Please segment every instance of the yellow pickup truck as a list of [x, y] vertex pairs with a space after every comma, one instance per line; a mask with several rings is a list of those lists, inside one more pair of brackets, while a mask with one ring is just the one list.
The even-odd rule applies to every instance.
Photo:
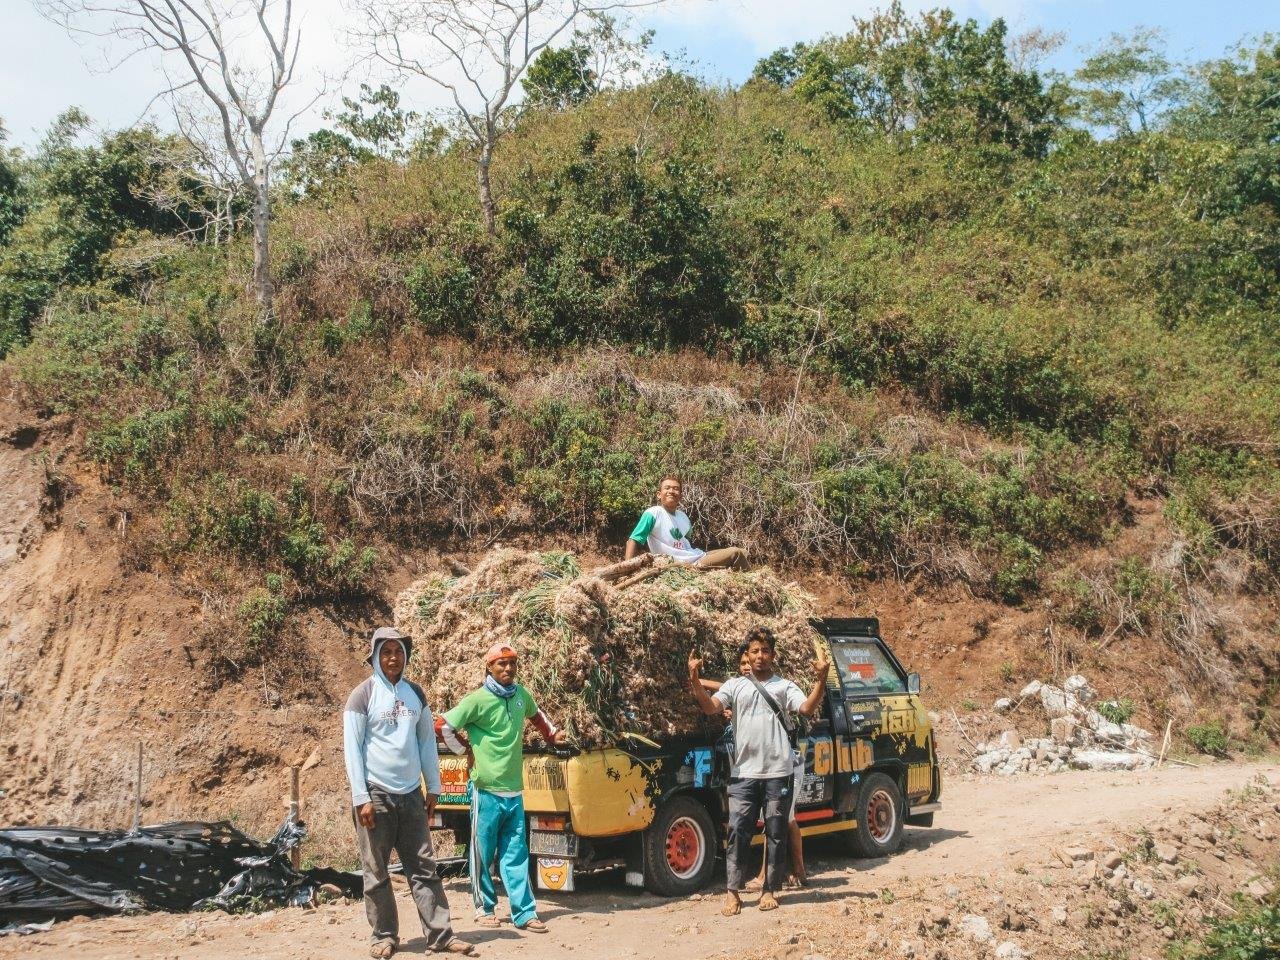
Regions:
[[[635, 737], [602, 749], [525, 755], [525, 799], [532, 870], [540, 890], [572, 890], [582, 874], [623, 868], [627, 882], [666, 896], [688, 895], [708, 884], [724, 844], [727, 813], [728, 752], [722, 738], [674, 740], [658, 744]], [[834, 663], [826, 704], [797, 740], [805, 762], [805, 777], [797, 798], [797, 817], [803, 836], [837, 834], [851, 855], [884, 856], [899, 848], [904, 825], [931, 826], [942, 790], [932, 727], [919, 695], [919, 674], [906, 672], [882, 638], [876, 618], [814, 620]], [[437, 823], [461, 838], [469, 837], [466, 759], [442, 757], [442, 792]]]

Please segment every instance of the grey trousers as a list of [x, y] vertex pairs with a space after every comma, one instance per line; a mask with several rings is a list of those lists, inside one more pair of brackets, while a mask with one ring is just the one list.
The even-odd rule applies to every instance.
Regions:
[[448, 900], [434, 860], [421, 788], [404, 795], [393, 794], [371, 784], [368, 789], [374, 808], [374, 827], [366, 830], [355, 816], [358, 843], [363, 875], [364, 902], [374, 941], [388, 939], [399, 942], [397, 909], [388, 871], [388, 862], [392, 849], [397, 852], [418, 911], [429, 950], [441, 949], [453, 939]]
[[765, 854], [767, 867], [763, 891], [774, 892], [781, 888], [786, 878], [787, 826], [791, 804], [794, 799], [791, 795], [792, 776], [765, 779], [753, 778], [732, 778], [727, 787], [729, 824], [726, 855], [727, 889], [735, 892], [741, 890], [749, 877], [748, 862], [751, 842], [755, 835], [758, 819], [763, 819], [765, 827]]

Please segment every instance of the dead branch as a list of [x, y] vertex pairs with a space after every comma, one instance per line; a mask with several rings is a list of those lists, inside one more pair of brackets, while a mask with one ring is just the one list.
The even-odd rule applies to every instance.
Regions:
[[616, 589], [623, 590], [629, 587], [656, 577], [663, 573], [667, 567], [663, 566], [652, 566], [636, 574], [621, 581], [616, 584]]
[[653, 561], [653, 554], [643, 553], [631, 559], [604, 566], [591, 571], [591, 575], [606, 582], [613, 582], [650, 565]]

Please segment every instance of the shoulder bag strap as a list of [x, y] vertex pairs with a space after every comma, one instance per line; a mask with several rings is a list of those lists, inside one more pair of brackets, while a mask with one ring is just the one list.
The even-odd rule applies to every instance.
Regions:
[[763, 698], [771, 710], [789, 738], [794, 735], [795, 726], [786, 713], [761, 683], [751, 674], [745, 674], [747, 678]]

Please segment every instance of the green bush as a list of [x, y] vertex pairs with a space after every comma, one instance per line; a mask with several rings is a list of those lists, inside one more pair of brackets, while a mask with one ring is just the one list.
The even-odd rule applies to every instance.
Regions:
[[258, 658], [264, 654], [269, 644], [276, 639], [286, 620], [289, 602], [279, 593], [280, 586], [277, 580], [274, 590], [270, 583], [267, 588], [256, 588], [248, 593], [236, 609], [236, 617], [245, 633], [244, 652], [251, 657]]
[[1225, 729], [1221, 721], [1214, 720], [1202, 724], [1190, 725], [1185, 729], [1184, 733], [1189, 743], [1197, 750], [1202, 753], [1218, 756], [1224, 756], [1228, 753], [1229, 742]]
[[1109, 721], [1118, 724], [1127, 724], [1134, 714], [1135, 706], [1131, 699], [1125, 698], [1117, 700], [1109, 700], [1100, 702], [1098, 706], [1098, 712]]
[[1172, 960], [1271, 960], [1280, 955], [1280, 906], [1274, 898], [1259, 905], [1237, 896], [1237, 909], [1228, 916], [1208, 920], [1208, 930], [1197, 942], [1174, 945], [1169, 952]]
[[176, 496], [169, 505], [170, 525], [180, 549], [197, 553], [228, 552], [245, 562], [292, 573], [303, 592], [338, 594], [363, 591], [370, 586], [370, 577], [378, 558], [372, 547], [360, 547], [349, 537], [332, 537], [326, 525], [312, 517], [312, 492], [305, 478], [293, 476], [283, 497], [222, 473], [215, 473], [203, 488], [189, 495]]
[[517, 181], [503, 216], [504, 255], [509, 266], [500, 284], [507, 293], [507, 314], [498, 321], [540, 349], [591, 341], [626, 341], [660, 347], [689, 343], [707, 343], [715, 330], [735, 322], [737, 314], [730, 292], [730, 268], [710, 203], [719, 185], [714, 171], [687, 158], [671, 158], [656, 170], [639, 163], [633, 149], [600, 149], [598, 133], [588, 132], [579, 143], [578, 154], [552, 171], [528, 172]]

